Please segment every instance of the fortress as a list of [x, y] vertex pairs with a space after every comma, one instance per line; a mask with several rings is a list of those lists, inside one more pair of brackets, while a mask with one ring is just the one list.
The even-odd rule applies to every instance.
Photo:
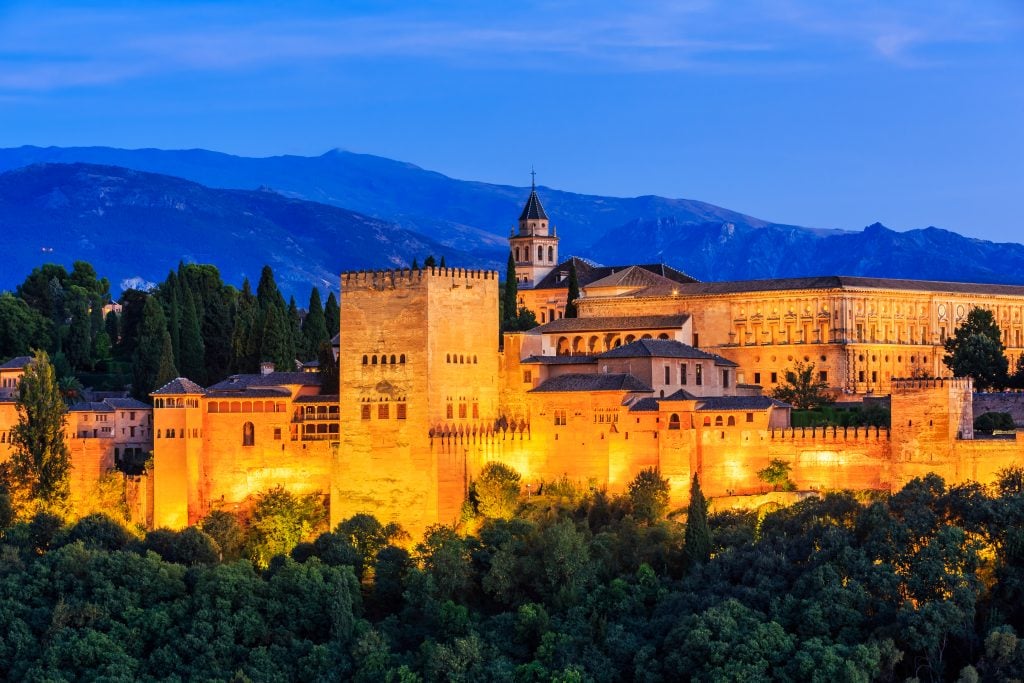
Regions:
[[[1012, 362], [1022, 354], [1024, 287], [838, 277], [702, 283], [667, 265], [597, 266], [577, 257], [559, 262], [557, 238], [534, 188], [510, 239], [521, 306], [530, 308], [542, 324], [526, 332], [498, 334], [499, 279], [497, 272], [447, 268], [343, 273], [340, 281], [339, 394], [322, 395], [317, 373], [265, 371], [257, 375], [238, 375], [206, 388], [181, 377], [154, 391], [152, 413], [137, 406], [138, 431], [154, 451], [153, 469], [134, 481], [133, 515], [148, 526], [182, 528], [216, 509], [243, 510], [256, 494], [279, 484], [296, 493], [319, 492], [329, 496], [331, 525], [360, 511], [400, 523], [415, 537], [430, 524], [456, 522], [472, 481], [489, 461], [501, 461], [518, 470], [528, 493], [564, 477], [580, 486], [621, 492], [643, 468], [656, 467], [670, 481], [672, 506], [685, 505], [694, 473], [709, 497], [744, 505], [770, 489], [756, 474], [776, 458], [791, 465], [790, 477], [800, 492], [837, 488], [892, 490], [930, 471], [952, 482], [991, 482], [1001, 468], [1022, 463], [1022, 443], [1016, 438], [976, 439], [972, 429], [973, 387], [970, 378], [941, 379], [942, 342], [976, 305], [994, 311]], [[810, 362], [838, 396], [891, 395], [891, 428], [792, 428], [789, 406], [765, 395], [796, 361]], [[140, 445], [110, 443], [100, 461], [96, 449], [72, 451], [75, 467], [85, 481], [111, 463], [121, 449]], [[574, 267], [581, 287], [577, 318], [564, 318], [570, 270]], [[0, 438], [11, 420], [10, 403], [0, 399]], [[68, 438], [89, 442], [91, 432], [76, 427]]]

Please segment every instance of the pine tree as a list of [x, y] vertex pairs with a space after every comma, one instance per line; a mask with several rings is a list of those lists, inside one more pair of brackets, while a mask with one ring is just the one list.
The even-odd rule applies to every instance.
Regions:
[[424, 268], [436, 268], [437, 264], [436, 260], [433, 255], [428, 255], [424, 262]]
[[144, 400], [148, 399], [149, 393], [176, 376], [172, 343], [162, 308], [155, 298], [151, 296], [146, 299], [138, 332], [138, 342], [133, 359], [133, 392], [136, 397]]
[[178, 366], [182, 375], [202, 385], [206, 383], [205, 370], [204, 342], [202, 338], [199, 318], [194, 298], [189, 290], [185, 287], [184, 294], [183, 316], [182, 314], [179, 360]]
[[201, 326], [204, 348], [206, 382], [217, 383], [229, 374], [231, 368], [233, 320], [229, 290], [218, 286], [215, 291], [208, 293], [202, 317]]
[[64, 426], [67, 408], [60, 391], [53, 365], [44, 351], [36, 351], [20, 382], [17, 402], [18, 422], [11, 431], [12, 451], [9, 470], [11, 488], [22, 510], [31, 515], [33, 507], [59, 513], [65, 511], [69, 495], [70, 454], [64, 436]]
[[567, 297], [564, 314], [564, 318], [575, 318], [579, 315], [575, 301], [580, 298], [580, 291], [578, 277], [575, 265], [575, 260], [570, 260], [570, 268], [568, 278], [568, 288]]
[[318, 355], [321, 343], [330, 340], [323, 307], [318, 289], [314, 287], [311, 293], [308, 306], [308, 311], [302, 325], [304, 358], [308, 360]]
[[340, 312], [338, 302], [333, 292], [331, 292], [328, 297], [325, 307], [325, 322], [327, 327], [328, 339], [333, 340], [334, 336], [340, 333]]
[[502, 311], [502, 315], [503, 323], [516, 320], [518, 313], [518, 287], [515, 262], [512, 252], [510, 251], [507, 263], [505, 281], [503, 290]]
[[710, 559], [712, 545], [707, 513], [707, 503], [701, 490], [698, 475], [694, 474], [691, 486], [689, 507], [685, 532], [683, 554], [687, 569], [706, 563]]
[[444, 255], [442, 255], [439, 265], [439, 268], [443, 269], [446, 268], [446, 263]]

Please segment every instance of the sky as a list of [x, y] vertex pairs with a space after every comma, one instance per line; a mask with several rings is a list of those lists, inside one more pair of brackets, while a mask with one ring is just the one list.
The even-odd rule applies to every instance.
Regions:
[[823, 228], [858, 229], [877, 221], [899, 231], [932, 225], [995, 241], [1024, 241], [1024, 0], [914, 1], [740, 0], [489, 2], [370, 1], [322, 2], [63, 2], [0, 0], [0, 148], [26, 145], [203, 148], [247, 156], [318, 155], [335, 147], [407, 161], [453, 177], [524, 186], [535, 166], [539, 185], [590, 194], [625, 196], [652, 194], [702, 200], [771, 221]]

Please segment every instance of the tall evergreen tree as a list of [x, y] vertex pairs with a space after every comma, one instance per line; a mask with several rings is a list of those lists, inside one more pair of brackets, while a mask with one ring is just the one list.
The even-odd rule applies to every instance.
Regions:
[[505, 281], [503, 290], [502, 311], [502, 318], [503, 322], [516, 320], [518, 313], [518, 286], [516, 274], [515, 259], [510, 249], [507, 264]]
[[257, 329], [259, 314], [258, 302], [252, 292], [248, 278], [243, 283], [242, 290], [237, 300], [232, 337], [232, 371], [240, 373], [249, 373], [254, 372], [258, 369], [260, 336]]
[[32, 505], [53, 512], [62, 512], [66, 507], [69, 495], [70, 454], [64, 436], [64, 425], [67, 411], [53, 367], [45, 351], [36, 351], [32, 363], [26, 369], [19, 386], [19, 395], [17, 401], [18, 421], [11, 433], [12, 452], [9, 472], [13, 491], [23, 510], [30, 513]]
[[432, 254], [425, 258], [424, 264], [424, 268], [434, 268], [438, 265], [435, 258]]
[[63, 346], [67, 359], [75, 370], [84, 370], [91, 366], [92, 347], [91, 324], [87, 301], [82, 292], [83, 296], [76, 296], [71, 308], [72, 317], [66, 340]]
[[120, 320], [117, 314], [113, 309], [106, 314], [104, 322], [104, 328], [112, 344], [117, 344], [120, 339]]
[[564, 318], [575, 318], [579, 315], [575, 301], [580, 298], [580, 290], [577, 271], [575, 265], [575, 259], [570, 260], [570, 268], [568, 278], [568, 286], [567, 299], [564, 314]]
[[206, 376], [207, 382], [218, 382], [230, 373], [232, 362], [232, 345], [233, 323], [231, 296], [227, 288], [219, 287], [207, 297], [203, 313], [201, 325], [205, 354]]
[[710, 558], [712, 545], [707, 512], [707, 502], [701, 490], [698, 475], [694, 474], [691, 486], [687, 520], [684, 538], [684, 546], [683, 550], [684, 560], [688, 569], [707, 562]]
[[116, 349], [119, 358], [128, 362], [133, 358], [138, 345], [139, 330], [145, 305], [150, 296], [143, 291], [131, 289], [123, 292], [121, 299], [122, 311], [120, 318], [120, 340]]
[[177, 376], [174, 362], [172, 345], [162, 307], [151, 295], [146, 299], [138, 334], [138, 342], [133, 359], [133, 393], [138, 399], [147, 400], [151, 391]]
[[263, 325], [260, 336], [259, 360], [273, 362], [277, 371], [293, 370], [294, 358], [289, 359], [290, 348], [288, 327], [287, 320], [283, 319], [276, 306], [269, 306], [263, 316]]
[[321, 379], [321, 393], [326, 394], [339, 394], [339, 364], [334, 355], [332, 345], [328, 340], [321, 343], [318, 349], [317, 357], [319, 364], [319, 372]]
[[296, 304], [294, 296], [290, 296], [286, 319], [289, 335], [289, 340], [291, 351], [291, 364], [294, 364], [295, 359], [304, 354], [300, 351], [304, 346], [304, 338], [301, 327], [301, 317]]
[[330, 340], [323, 307], [318, 289], [314, 287], [311, 292], [308, 307], [308, 311], [302, 325], [303, 341], [304, 346], [303, 350], [304, 356], [307, 360], [317, 356], [322, 343]]
[[194, 298], [189, 289], [183, 289], [184, 301], [181, 327], [180, 354], [179, 367], [182, 375], [202, 385], [206, 383], [205, 370], [205, 352], [198, 313]]
[[325, 314], [325, 322], [327, 327], [328, 339], [331, 340], [340, 332], [340, 311], [337, 299], [332, 291], [328, 297], [325, 307], [324, 316]]
[[178, 278], [174, 271], [170, 271], [166, 280], [159, 288], [160, 301], [163, 305], [166, 322], [171, 341], [175, 363], [179, 362], [180, 356], [181, 305], [179, 294]]
[[439, 267], [443, 269], [447, 267], [446, 264], [445, 257], [443, 254], [440, 260]]

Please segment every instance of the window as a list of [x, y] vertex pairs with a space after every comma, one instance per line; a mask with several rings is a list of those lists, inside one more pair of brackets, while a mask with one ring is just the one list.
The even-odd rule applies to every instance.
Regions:
[[537, 260], [542, 262], [543, 258], [543, 248], [542, 246], [538, 246], [537, 251]]
[[254, 446], [254, 426], [252, 422], [246, 422], [243, 426], [243, 446]]
[[275, 427], [277, 428], [274, 428], [273, 436], [274, 440], [281, 440], [282, 436], [282, 431], [280, 427]]
[[730, 375], [728, 369], [722, 369], [722, 383], [724, 388], [729, 388], [730, 384]]
[[827, 371], [823, 370], [819, 372], [819, 381], [823, 382], [827, 382], [828, 378]]
[[680, 384], [684, 386], [687, 385], [687, 363], [680, 363]]
[[390, 364], [394, 365], [395, 363], [396, 365], [396, 357], [393, 353], [390, 357]]
[[864, 382], [865, 380], [865, 372], [862, 370], [858, 372], [858, 381], [860, 382]]
[[721, 415], [719, 415], [715, 417], [715, 426], [722, 426], [723, 424], [723, 419]]
[[369, 404], [365, 403], [361, 405], [361, 419], [365, 420], [369, 420], [371, 417], [371, 408]]
[[554, 424], [557, 426], [563, 426], [567, 424], [566, 417], [566, 410], [554, 410]]
[[693, 345], [695, 348], [699, 348], [699, 336], [697, 333], [693, 333]]
[[378, 406], [378, 419], [385, 420], [389, 418], [389, 403], [380, 403]]
[[771, 372], [770, 375], [770, 383], [775, 384], [778, 382], [778, 377], [777, 372]]
[[377, 365], [377, 362], [378, 360], [376, 355], [374, 355], [373, 357], [372, 355], [371, 364], [373, 365]]
[[548, 261], [550, 262], [554, 262], [554, 254], [553, 247], [549, 245], [548, 250]]
[[747, 412], [746, 415], [746, 422], [750, 423], [754, 421], [754, 414], [751, 412]]
[[453, 419], [454, 415], [454, 407], [453, 403], [449, 402], [446, 407], [446, 419]]
[[131, 437], [135, 437], [136, 433], [136, 428], [135, 426], [131, 426], [130, 429], [130, 435]]
[[676, 414], [672, 414], [669, 419], [669, 430], [680, 430], [680, 417]]
[[710, 426], [711, 424], [711, 420], [709, 416], [705, 416], [703, 419], [703, 426]]
[[464, 420], [467, 416], [467, 405], [464, 401], [459, 404], [459, 418]]
[[136, 418], [136, 414], [134, 411], [129, 413], [129, 418], [134, 421]]
[[665, 366], [664, 371], [664, 378], [665, 376], [664, 383], [667, 385], [671, 383], [671, 370], [669, 366]]
[[515, 250], [515, 259], [517, 262], [520, 261], [520, 252], [518, 247], [516, 247]]
[[872, 371], [871, 375], [871, 379], [872, 383], [877, 383], [878, 379], [877, 371]]
[[400, 364], [405, 364], [406, 362], [406, 358], [405, 354], [401, 354], [400, 357]]
[[398, 403], [396, 406], [396, 419], [401, 420], [406, 420], [406, 403]]
[[532, 383], [532, 370], [524, 370], [523, 373], [523, 383]]
[[761, 381], [761, 376], [760, 372], [755, 372], [753, 375], [754, 380], [754, 384], [759, 385], [760, 385]]
[[362, 358], [362, 363], [363, 365], [367, 365], [368, 363], [368, 357], [367, 355], [363, 355]]
[[727, 417], [727, 426], [735, 426], [735, 417], [731, 415]]
[[479, 418], [479, 407], [478, 403], [474, 402], [472, 405], [472, 417], [475, 419]]
[[698, 362], [695, 366], [695, 384], [698, 386], [702, 386], [702, 364]]

